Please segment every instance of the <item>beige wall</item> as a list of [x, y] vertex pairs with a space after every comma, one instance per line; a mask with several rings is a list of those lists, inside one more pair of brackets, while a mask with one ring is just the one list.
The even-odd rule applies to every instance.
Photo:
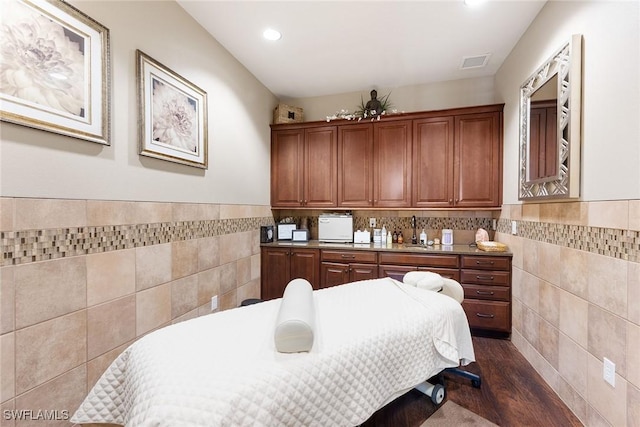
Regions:
[[[261, 84], [175, 2], [159, 1], [90, 1], [72, 0], [72, 4], [110, 30], [112, 70], [112, 146], [105, 146], [2, 122], [0, 154], [0, 195], [12, 197], [38, 197], [51, 198], [251, 204], [269, 205], [269, 167], [270, 127], [273, 107], [278, 104], [276, 98]], [[137, 48], [200, 87], [208, 94], [209, 166], [207, 171], [138, 155], [135, 58]]]
[[[236, 307], [242, 300], [260, 296], [259, 226], [273, 222], [269, 205], [270, 127], [272, 111], [277, 99], [174, 2], [71, 1], [73, 5], [109, 28], [111, 37], [112, 83], [112, 141], [109, 147], [7, 123], [1, 123], [0, 160], [0, 224], [2, 255], [0, 262], [0, 400], [1, 426], [70, 425], [66, 422], [5, 420], [4, 410], [17, 409], [69, 411], [70, 416], [107, 365], [131, 342], [155, 329], [210, 312], [210, 297], [218, 294], [220, 310]], [[138, 156], [135, 62], [135, 49], [139, 49], [208, 92], [209, 170], [204, 170]]]
[[[379, 98], [388, 94], [393, 108], [401, 112], [407, 112], [424, 111], [491, 104], [498, 103], [495, 96], [494, 81], [493, 77], [466, 79], [392, 88], [377, 88]], [[343, 109], [354, 112], [362, 99], [366, 103], [370, 98], [369, 90], [365, 92], [356, 92], [309, 98], [284, 98], [280, 101], [288, 105], [304, 108], [304, 121], [326, 120], [326, 116], [330, 116]]]
[[531, 74], [575, 34], [583, 34], [583, 52], [582, 165], [581, 190], [582, 200], [640, 199], [640, 127], [637, 122], [640, 115], [640, 15], [638, 1], [606, 1], [598, 2], [576, 1], [549, 1], [512, 51], [496, 75], [495, 85], [499, 102], [504, 102], [504, 203], [509, 204], [518, 203], [518, 150], [519, 132], [518, 107], [519, 87]]
[[[513, 252], [513, 330], [512, 341], [586, 426], [631, 426], [640, 425], [640, 289], [640, 131], [638, 124], [640, 102], [640, 30], [640, 10], [638, 2], [554, 2], [548, 2], [515, 47], [496, 76], [496, 88], [499, 98], [505, 102], [504, 207], [499, 223], [506, 225], [496, 238], [507, 243]], [[521, 203], [517, 200], [518, 130], [518, 105], [519, 87], [533, 71], [566, 42], [573, 34], [583, 34], [583, 117], [581, 201], [566, 203]], [[604, 356], [616, 364], [616, 386], [611, 388], [602, 378]], [[518, 224], [518, 236], [508, 234], [512, 220]]]

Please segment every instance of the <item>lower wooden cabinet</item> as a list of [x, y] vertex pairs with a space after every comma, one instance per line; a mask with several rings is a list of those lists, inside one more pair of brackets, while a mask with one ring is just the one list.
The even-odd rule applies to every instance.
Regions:
[[345, 251], [321, 250], [321, 288], [335, 286], [355, 281], [373, 279], [378, 278], [377, 257], [377, 252], [357, 251]]
[[314, 289], [318, 289], [320, 284], [319, 275], [319, 250], [315, 249], [297, 248], [281, 248], [272, 247], [268, 248], [262, 248], [261, 255], [261, 299], [266, 300], [273, 299], [282, 297], [286, 285], [292, 280], [296, 278], [302, 278], [308, 280]]
[[462, 304], [468, 319], [470, 327], [479, 329], [510, 333], [511, 329], [511, 259], [507, 257], [493, 256], [483, 256], [461, 255], [461, 283], [464, 289], [464, 300]]
[[303, 278], [308, 280], [315, 289], [331, 287], [355, 281], [386, 277], [391, 277], [401, 282], [406, 273], [412, 271], [431, 271], [460, 282], [464, 290], [464, 300], [462, 304], [473, 332], [474, 329], [511, 334], [511, 255], [473, 255], [444, 253], [426, 254], [411, 252], [360, 250], [314, 249], [310, 248], [275, 247], [262, 247], [261, 258], [261, 297], [266, 300], [282, 297], [286, 285], [294, 278]]

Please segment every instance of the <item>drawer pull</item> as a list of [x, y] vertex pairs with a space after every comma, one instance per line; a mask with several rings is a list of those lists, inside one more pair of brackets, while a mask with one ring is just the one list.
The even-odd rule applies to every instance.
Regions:
[[485, 276], [477, 275], [476, 278], [478, 280], [489, 280], [493, 281], [494, 280], [494, 276]]
[[494, 292], [492, 291], [484, 291], [478, 290], [475, 292], [479, 295], [494, 295]]
[[351, 255], [341, 254], [341, 258], [348, 259], [354, 259], [355, 257], [355, 255]]
[[482, 318], [494, 318], [495, 316], [496, 315], [490, 314], [480, 313], [476, 313], [476, 316]]
[[476, 265], [494, 265], [494, 261], [484, 261], [476, 260]]

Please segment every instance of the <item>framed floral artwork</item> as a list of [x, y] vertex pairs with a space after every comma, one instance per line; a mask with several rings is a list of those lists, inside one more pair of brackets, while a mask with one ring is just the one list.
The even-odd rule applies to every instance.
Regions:
[[142, 155], [207, 169], [208, 132], [207, 125], [207, 94], [203, 90], [137, 49], [137, 70], [139, 121], [139, 153]]
[[110, 130], [111, 82], [109, 30], [88, 16], [62, 0], [2, 0], [2, 20], [0, 40], [0, 120], [107, 145], [110, 145]]

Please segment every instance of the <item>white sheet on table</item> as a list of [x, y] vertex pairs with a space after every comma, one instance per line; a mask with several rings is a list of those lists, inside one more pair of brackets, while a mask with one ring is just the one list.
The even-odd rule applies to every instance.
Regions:
[[466, 316], [459, 303], [444, 295], [419, 289], [386, 278], [353, 283], [314, 292], [316, 307], [316, 339], [310, 353], [281, 354], [275, 351], [273, 335], [280, 300], [274, 300], [209, 315], [164, 328], [142, 338], [127, 349], [112, 363], [71, 419], [79, 423], [106, 422], [137, 426], [271, 426], [280, 425], [335, 426], [358, 425], [399, 392], [414, 386], [446, 368], [474, 361], [474, 354]]

